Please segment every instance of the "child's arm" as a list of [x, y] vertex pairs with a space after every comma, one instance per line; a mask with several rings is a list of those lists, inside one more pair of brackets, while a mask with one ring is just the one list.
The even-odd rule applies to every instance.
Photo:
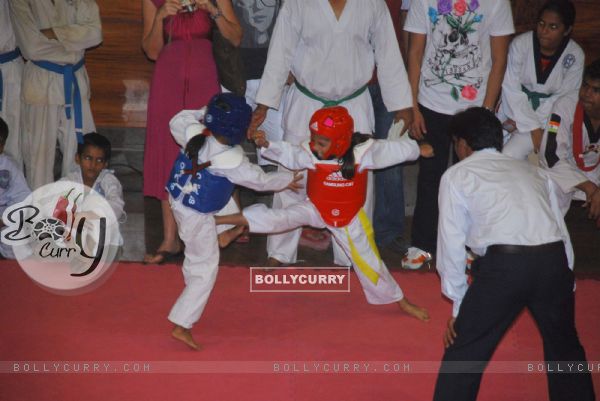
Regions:
[[284, 141], [269, 142], [266, 138], [264, 131], [258, 131], [253, 135], [253, 139], [256, 145], [260, 148], [261, 156], [278, 163], [291, 170], [300, 170], [314, 167], [313, 156], [300, 146], [292, 145]]
[[420, 157], [426, 158], [430, 158], [434, 156], [434, 151], [433, 147], [429, 143], [422, 141], [418, 142], [419, 146]]
[[183, 110], [176, 114], [171, 120], [169, 124], [172, 135], [177, 144], [184, 149], [186, 145], [191, 138], [202, 133], [206, 127], [199, 121], [205, 116], [206, 107], [199, 110]]
[[261, 192], [266, 191], [279, 191], [290, 188], [292, 189], [297, 188], [297, 183], [300, 179], [297, 173], [286, 171], [266, 173], [257, 165], [249, 162], [246, 157], [238, 167], [230, 169], [220, 169], [211, 167], [211, 171], [219, 175], [224, 176], [233, 183], [239, 185]]
[[122, 187], [118, 179], [112, 174], [106, 174], [103, 179], [101, 183], [102, 190], [104, 191], [105, 198], [111, 207], [115, 214], [117, 221], [119, 221], [121, 217], [124, 213], [124, 205], [123, 192]]
[[[406, 134], [397, 139], [391, 140], [373, 140], [369, 147], [359, 159], [357, 156], [357, 162], [360, 166], [360, 170], [369, 169], [380, 169], [404, 162], [416, 160], [421, 154], [420, 145]], [[362, 144], [355, 147], [355, 152], [359, 151]], [[363, 145], [368, 146], [368, 141]]]

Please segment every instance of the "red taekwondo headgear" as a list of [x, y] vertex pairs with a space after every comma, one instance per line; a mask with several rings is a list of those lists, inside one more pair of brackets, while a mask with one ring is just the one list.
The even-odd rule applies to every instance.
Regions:
[[326, 160], [333, 156], [340, 159], [346, 152], [350, 146], [352, 135], [354, 131], [354, 123], [352, 118], [345, 107], [341, 106], [335, 106], [333, 107], [323, 108], [316, 111], [311, 118], [309, 127], [311, 134], [320, 135], [331, 139], [331, 145], [328, 151], [323, 155], [323, 159]]

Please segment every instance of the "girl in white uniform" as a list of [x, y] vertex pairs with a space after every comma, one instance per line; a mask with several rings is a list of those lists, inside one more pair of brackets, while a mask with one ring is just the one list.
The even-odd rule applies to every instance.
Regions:
[[512, 41], [509, 52], [507, 68], [502, 86], [502, 102], [497, 116], [503, 124], [505, 138], [509, 138], [503, 149], [503, 153], [518, 159], [525, 159], [530, 152], [539, 150], [544, 130], [549, 119], [554, 102], [560, 97], [566, 95], [576, 95], [581, 83], [584, 64], [584, 51], [570, 38], [575, 18], [575, 6], [568, 0], [549, 0], [540, 10], [536, 30], [521, 34]]
[[170, 312], [168, 319], [175, 324], [171, 335], [194, 349], [199, 348], [191, 334], [191, 328], [201, 315], [216, 280], [219, 258], [219, 248], [213, 214], [224, 208], [230, 213], [238, 210], [230, 199], [234, 184], [241, 185], [259, 191], [275, 191], [290, 187], [294, 178], [292, 173], [286, 172], [265, 174], [259, 166], [250, 163], [239, 144], [244, 137], [251, 117], [251, 109], [242, 97], [228, 93], [214, 96], [205, 110], [185, 110], [177, 114], [169, 123], [175, 141], [185, 150], [175, 162], [167, 187], [170, 197], [170, 202], [178, 227], [180, 237], [185, 245], [185, 257], [182, 269], [186, 286]]
[[[362, 286], [368, 302], [372, 304], [385, 304], [397, 302], [405, 312], [421, 320], [430, 320], [426, 310], [409, 302], [381, 259], [375, 243], [372, 226], [363, 208], [367, 189], [367, 170], [383, 168], [419, 157], [420, 152], [425, 155], [431, 152], [431, 147], [425, 144], [421, 150], [417, 142], [405, 136], [392, 140], [374, 140], [365, 135], [353, 134], [353, 120], [344, 107], [337, 106], [318, 110], [310, 120], [311, 141], [298, 146], [283, 142], [268, 142], [264, 133], [259, 131], [253, 136], [258, 147], [262, 147], [262, 156], [276, 161], [293, 170], [308, 169], [307, 189], [308, 199], [293, 204], [283, 209], [270, 209], [260, 204], [254, 205], [235, 215], [215, 217], [218, 224], [247, 225], [251, 232], [266, 233], [285, 231], [305, 225], [328, 229], [338, 244], [350, 259]], [[397, 134], [401, 129], [401, 124], [396, 124]]]

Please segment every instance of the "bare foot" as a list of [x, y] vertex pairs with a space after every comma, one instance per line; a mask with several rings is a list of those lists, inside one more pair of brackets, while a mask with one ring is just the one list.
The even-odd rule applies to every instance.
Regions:
[[244, 231], [245, 226], [236, 226], [232, 228], [223, 232], [218, 235], [218, 242], [220, 248], [224, 248], [228, 246], [232, 242]]
[[405, 298], [401, 299], [403, 300], [398, 301], [398, 304], [403, 311], [412, 316], [422, 321], [426, 321], [426, 322], [430, 320], [429, 315], [426, 309], [422, 308], [411, 303]]
[[175, 325], [171, 334], [173, 338], [174, 338], [184, 343], [194, 350], [199, 350], [199, 346], [194, 340], [191, 334], [191, 330], [178, 325]]
[[168, 244], [163, 242], [154, 253], [148, 253], [144, 255], [143, 264], [161, 264], [173, 257], [177, 257], [182, 253], [183, 249], [183, 244], [179, 241], [173, 244]]

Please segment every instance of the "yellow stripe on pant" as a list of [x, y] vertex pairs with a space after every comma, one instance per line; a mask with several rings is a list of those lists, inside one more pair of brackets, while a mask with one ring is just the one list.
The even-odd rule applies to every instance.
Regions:
[[[372, 282], [376, 285], [379, 279], [379, 275], [376, 270], [371, 267], [362, 257], [356, 248], [351, 238], [347, 227], [345, 229], [351, 253], [351, 258], [361, 272]], [[379, 262], [381, 262], [381, 258], [375, 243], [374, 235], [374, 231], [370, 221], [364, 210], [362, 208], [358, 214], [359, 220], [369, 243], [371, 249]]]

